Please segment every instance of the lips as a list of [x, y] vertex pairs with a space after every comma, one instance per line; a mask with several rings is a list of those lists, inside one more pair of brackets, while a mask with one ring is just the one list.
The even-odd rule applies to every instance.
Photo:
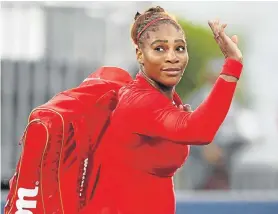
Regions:
[[179, 68], [163, 68], [165, 69], [160, 69], [164, 72], [168, 74], [166, 75], [175, 76], [176, 76], [180, 74], [181, 73], [181, 69]]

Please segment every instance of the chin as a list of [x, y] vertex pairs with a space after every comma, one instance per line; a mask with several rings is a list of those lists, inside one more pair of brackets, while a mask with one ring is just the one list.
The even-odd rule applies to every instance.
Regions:
[[167, 78], [162, 81], [161, 80], [161, 84], [162, 84], [167, 87], [173, 87], [177, 85], [180, 81], [181, 78], [179, 77], [169, 77]]

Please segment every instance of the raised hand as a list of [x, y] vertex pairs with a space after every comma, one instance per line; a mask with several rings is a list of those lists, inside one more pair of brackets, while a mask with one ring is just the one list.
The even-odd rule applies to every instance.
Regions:
[[238, 47], [238, 39], [237, 35], [233, 35], [230, 39], [230, 37], [226, 35], [225, 31], [224, 31], [227, 25], [228, 24], [220, 24], [218, 19], [213, 21], [209, 21], [208, 23], [214, 35], [214, 37], [221, 50], [225, 57], [226, 58], [232, 58], [241, 62], [242, 62], [243, 58], [242, 54], [239, 48]]

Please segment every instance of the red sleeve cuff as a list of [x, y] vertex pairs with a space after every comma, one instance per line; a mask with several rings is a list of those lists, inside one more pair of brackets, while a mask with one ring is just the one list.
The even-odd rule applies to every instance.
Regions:
[[234, 59], [228, 58], [227, 58], [224, 63], [222, 71], [221, 71], [220, 75], [223, 74], [232, 76], [237, 78], [238, 79], [239, 79], [242, 72], [243, 64], [240, 62]]

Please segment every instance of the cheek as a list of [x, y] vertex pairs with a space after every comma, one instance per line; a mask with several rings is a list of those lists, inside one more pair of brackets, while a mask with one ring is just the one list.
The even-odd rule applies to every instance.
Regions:
[[163, 57], [155, 55], [154, 54], [150, 55], [146, 54], [144, 57], [144, 64], [145, 70], [146, 72], [149, 76], [158, 78], [159, 77], [161, 72], [160, 70], [163, 63]]
[[163, 62], [163, 56], [161, 56], [153, 54], [146, 54], [144, 59], [145, 63], [153, 66], [158, 66], [162, 64]]
[[187, 66], [189, 59], [188, 53], [187, 53], [183, 55], [182, 54], [181, 59], [182, 64], [185, 68]]

